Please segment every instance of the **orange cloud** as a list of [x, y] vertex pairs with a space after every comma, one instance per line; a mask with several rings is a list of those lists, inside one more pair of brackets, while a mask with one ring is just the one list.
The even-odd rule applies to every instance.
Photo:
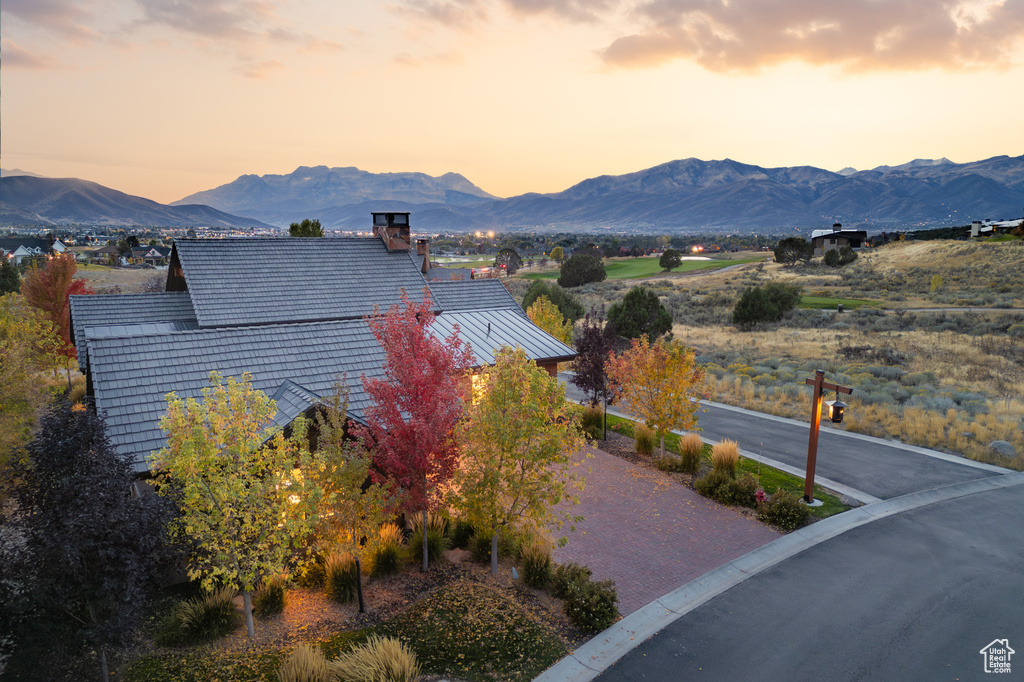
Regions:
[[910, 70], [929, 68], [955, 69], [1010, 66], [1024, 39], [1024, 3], [1014, 0], [960, 0], [953, 2], [921, 0], [649, 0], [634, 9], [642, 29], [618, 38], [598, 54], [608, 66], [625, 68], [647, 67], [678, 59], [690, 60], [713, 72], [754, 71], [773, 65], [794, 60], [817, 65], [837, 65], [849, 71]]

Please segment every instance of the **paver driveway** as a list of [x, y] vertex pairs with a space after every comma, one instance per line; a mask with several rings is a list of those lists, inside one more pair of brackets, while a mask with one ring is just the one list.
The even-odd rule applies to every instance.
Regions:
[[587, 448], [592, 457], [582, 466], [590, 468], [585, 489], [572, 513], [586, 517], [569, 535], [568, 546], [555, 550], [555, 560], [559, 563], [574, 561], [591, 567], [595, 579], [614, 579], [620, 600], [619, 608], [621, 615], [627, 615], [689, 581], [750, 551], [777, 539], [781, 535], [755, 520], [705, 498], [689, 488], [673, 482], [660, 472], [648, 470], [594, 448]]

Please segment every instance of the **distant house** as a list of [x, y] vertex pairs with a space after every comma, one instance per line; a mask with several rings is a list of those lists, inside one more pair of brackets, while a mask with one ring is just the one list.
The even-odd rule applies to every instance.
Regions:
[[16, 265], [20, 265], [24, 259], [44, 257], [48, 255], [64, 253], [68, 251], [67, 247], [57, 239], [51, 243], [49, 239], [45, 238], [17, 237], [0, 238], [0, 254], [12, 261]]
[[814, 256], [822, 256], [828, 251], [833, 249], [838, 250], [846, 246], [856, 249], [860, 249], [865, 245], [867, 238], [867, 232], [863, 230], [844, 229], [838, 222], [833, 225], [831, 230], [822, 229], [813, 231], [811, 235], [811, 242]]
[[182, 239], [174, 243], [164, 293], [71, 296], [71, 331], [96, 409], [106, 414], [109, 436], [119, 451], [131, 456], [140, 475], [148, 471], [147, 456], [163, 447], [166, 439], [158, 424], [166, 409], [165, 396], [172, 391], [180, 398], [199, 398], [212, 370], [233, 378], [250, 371], [255, 388], [274, 398], [278, 409], [274, 423], [284, 427], [331, 393], [336, 381], [343, 378], [349, 391], [349, 419], [360, 422], [370, 402], [360, 377], [383, 377], [384, 354], [365, 318], [400, 302], [403, 292], [415, 301], [428, 296], [437, 317], [431, 332], [442, 338], [456, 330], [471, 345], [478, 366], [492, 363], [495, 349], [503, 345], [522, 347], [531, 358], [554, 375], [558, 363], [574, 359], [575, 351], [534, 325], [500, 281], [445, 281], [428, 279], [422, 271], [429, 251], [413, 254], [407, 214], [374, 214], [374, 237]]

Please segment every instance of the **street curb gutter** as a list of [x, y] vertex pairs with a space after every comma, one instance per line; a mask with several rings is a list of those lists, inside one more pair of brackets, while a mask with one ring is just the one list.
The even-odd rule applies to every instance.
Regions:
[[535, 678], [535, 682], [589, 682], [597, 677], [617, 661], [652, 636], [684, 615], [741, 582], [807, 549], [855, 528], [890, 516], [933, 504], [971, 495], [1024, 484], [1024, 472], [952, 484], [869, 504], [817, 522], [752, 551], [684, 585], [631, 614], [596, 636]]

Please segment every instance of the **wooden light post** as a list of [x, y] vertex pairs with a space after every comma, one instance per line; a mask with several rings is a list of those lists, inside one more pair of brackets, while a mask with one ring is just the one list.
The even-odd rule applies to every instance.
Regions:
[[[824, 382], [824, 370], [817, 370], [813, 379], [806, 379], [805, 384], [814, 386], [812, 402], [812, 415], [810, 431], [805, 482], [804, 502], [810, 505], [813, 501], [813, 491], [818, 439], [823, 395], [823, 390], [833, 390], [839, 393], [852, 394], [852, 388]], [[841, 407], [837, 410], [830, 411], [830, 418], [837, 423], [842, 422], [844, 404], [840, 403]]]

